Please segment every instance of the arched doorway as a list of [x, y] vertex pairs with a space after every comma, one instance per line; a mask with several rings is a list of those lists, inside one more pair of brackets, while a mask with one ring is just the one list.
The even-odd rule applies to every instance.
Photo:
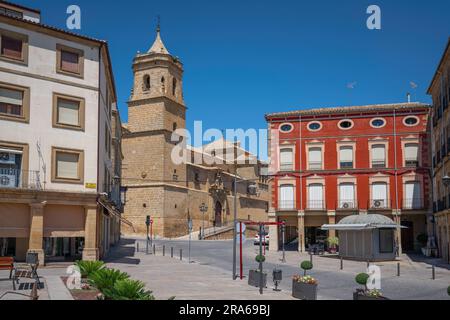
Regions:
[[217, 201], [215, 205], [215, 217], [214, 224], [216, 227], [220, 227], [222, 224], [222, 203], [221, 205], [220, 201]]

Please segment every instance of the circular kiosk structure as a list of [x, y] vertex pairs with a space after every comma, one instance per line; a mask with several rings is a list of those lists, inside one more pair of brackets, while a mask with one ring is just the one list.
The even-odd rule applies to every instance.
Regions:
[[334, 230], [338, 231], [339, 245], [339, 256], [346, 258], [365, 261], [382, 261], [395, 260], [396, 255], [395, 230], [402, 227], [396, 224], [393, 220], [383, 215], [375, 214], [367, 214], [363, 215], [354, 215], [343, 218], [338, 224], [330, 225], [323, 225], [321, 230]]

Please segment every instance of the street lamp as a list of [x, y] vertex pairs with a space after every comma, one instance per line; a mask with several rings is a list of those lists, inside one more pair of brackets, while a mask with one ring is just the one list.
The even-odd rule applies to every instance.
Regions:
[[202, 219], [202, 226], [201, 235], [201, 239], [204, 240], [204, 226], [205, 218], [205, 214], [208, 210], [208, 206], [204, 203], [202, 203], [199, 208], [202, 213], [203, 218]]

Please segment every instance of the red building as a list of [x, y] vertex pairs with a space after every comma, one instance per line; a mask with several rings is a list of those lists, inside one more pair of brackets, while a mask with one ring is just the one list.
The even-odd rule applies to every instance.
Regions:
[[[285, 243], [297, 243], [300, 252], [312, 244], [327, 243], [327, 238], [336, 235], [334, 231], [324, 231], [320, 229], [321, 225], [338, 223], [342, 218], [349, 215], [378, 213], [386, 215], [399, 224], [408, 228], [397, 228], [395, 239], [400, 251], [418, 250], [417, 235], [428, 232], [427, 217], [432, 213], [429, 148], [429, 105], [417, 103], [328, 108], [266, 114], [270, 132], [269, 138], [272, 182], [272, 199], [269, 214], [270, 221], [286, 221]], [[280, 231], [274, 226], [270, 231], [270, 250], [279, 250], [281, 242]]]

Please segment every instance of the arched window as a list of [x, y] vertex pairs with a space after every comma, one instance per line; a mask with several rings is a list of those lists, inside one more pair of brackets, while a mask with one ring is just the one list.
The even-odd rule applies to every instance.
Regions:
[[173, 78], [172, 89], [172, 95], [175, 96], [176, 96], [177, 85], [177, 81], [176, 78]]
[[149, 75], [145, 75], [143, 79], [143, 90], [145, 91], [149, 91], [151, 87], [150, 77]]

